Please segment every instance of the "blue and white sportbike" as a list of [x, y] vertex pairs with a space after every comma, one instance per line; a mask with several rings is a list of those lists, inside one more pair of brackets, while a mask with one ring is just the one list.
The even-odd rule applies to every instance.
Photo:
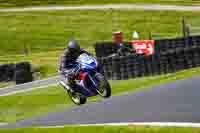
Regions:
[[75, 104], [80, 105], [86, 103], [87, 97], [91, 97], [94, 96], [99, 95], [105, 98], [109, 98], [111, 95], [111, 88], [109, 83], [107, 79], [99, 72], [98, 71], [98, 65], [97, 60], [93, 57], [87, 54], [83, 53], [77, 59], [75, 64], [73, 64], [73, 67], [76, 69], [73, 69], [73, 73], [78, 73], [78, 75], [74, 80], [76, 83], [78, 87], [75, 92], [71, 90], [71, 88], [65, 84], [61, 82], [61, 83], [65, 88], [67, 90], [68, 94], [71, 99]]

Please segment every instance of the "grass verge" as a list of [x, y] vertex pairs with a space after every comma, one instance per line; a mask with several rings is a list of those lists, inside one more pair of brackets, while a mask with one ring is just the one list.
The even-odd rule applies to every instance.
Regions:
[[[20, 94], [17, 94], [9, 96], [0, 97], [0, 106], [1, 110], [0, 115], [0, 122], [15, 122], [19, 120], [25, 119], [37, 116], [43, 115], [49, 112], [62, 110], [65, 108], [69, 107], [74, 106], [66, 94], [64, 90], [64, 89], [59, 86], [53, 86], [51, 87], [45, 88], [24, 93]], [[199, 76], [200, 68], [196, 68], [188, 70], [182, 71], [172, 74], [157, 76], [141, 78], [126, 80], [128, 81], [112, 81], [110, 82], [112, 87], [112, 94], [115, 95], [122, 95], [123, 93], [127, 93], [129, 92], [134, 93], [148, 89], [150, 89], [155, 86], [161, 84], [172, 82], [176, 80], [188, 78], [190, 78], [194, 76]], [[91, 101], [95, 101], [99, 99], [97, 98], [92, 98]]]
[[2, 89], [2, 88], [15, 84], [12, 82], [1, 82], [0, 85], [0, 89]]
[[41, 133], [45, 132], [52, 133], [61, 133], [65, 132], [70, 133], [80, 133], [84, 132], [91, 133], [134, 133], [156, 133], [199, 133], [200, 131], [200, 129], [198, 128], [189, 128], [171, 127], [159, 127], [141, 126], [103, 126], [91, 126], [85, 127], [73, 126], [67, 126], [63, 128], [33, 128], [15, 129], [0, 129], [3, 133], [19, 133], [23, 132], [36, 133]]

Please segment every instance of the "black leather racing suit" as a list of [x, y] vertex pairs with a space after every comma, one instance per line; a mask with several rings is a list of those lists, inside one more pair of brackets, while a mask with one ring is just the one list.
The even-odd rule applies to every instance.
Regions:
[[67, 49], [65, 49], [65, 50], [62, 56], [61, 55], [59, 70], [61, 77], [61, 81], [62, 81], [71, 88], [73, 88], [71, 89], [75, 88], [76, 83], [75, 85], [73, 81], [71, 78], [72, 75], [76, 73], [72, 73], [73, 68], [74, 69], [71, 64], [74, 64], [76, 60], [79, 56], [80, 55], [83, 53], [89, 54], [88, 52], [82, 49], [78, 52], [74, 53], [71, 52]]

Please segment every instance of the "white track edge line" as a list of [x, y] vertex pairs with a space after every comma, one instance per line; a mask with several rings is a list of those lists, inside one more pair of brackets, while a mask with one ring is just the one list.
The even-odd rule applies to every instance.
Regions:
[[187, 127], [196, 128], [200, 128], [200, 123], [189, 123], [173, 122], [132, 122], [128, 123], [110, 123], [94, 124], [89, 124], [71, 125], [55, 126], [40, 126], [35, 128], [57, 128], [72, 127], [76, 127], [80, 126], [80, 127], [82, 126], [83, 127], [87, 126], [85, 127], [90, 126], [152, 126], [167, 127]]
[[52, 77], [40, 80], [37, 80], [30, 82], [22, 84], [15, 85], [11, 86], [7, 86], [7, 87], [0, 88], [0, 90], [9, 89], [12, 87], [13, 88], [14, 87], [18, 87], [26, 85], [30, 85], [34, 83], [34, 84], [42, 82], [47, 82], [45, 81], [53, 80], [59, 78], [59, 76], [55, 76], [53, 77]]
[[11, 92], [4, 94], [0, 95], [0, 97], [12, 95], [20, 93], [23, 93], [31, 91], [42, 88], [45, 88], [51, 86], [55, 86], [59, 84], [60, 83], [54, 83], [56, 84], [51, 84], [37, 87], [27, 89], [21, 90], [19, 90]]
[[109, 4], [105, 5], [93, 5], [75, 6], [39, 6], [33, 7], [15, 8], [2, 8], [1, 7], [0, 12], [15, 12], [32, 11], [40, 11], [57, 10], [97, 10], [114, 9], [123, 9], [127, 10], [134, 9], [154, 10], [164, 10], [187, 11], [199, 11], [200, 9], [200, 7], [198, 6], [184, 6], [168, 5], [150, 4], [146, 5], [140, 4]]
[[0, 122], [0, 126], [4, 126], [9, 124], [8, 123]]

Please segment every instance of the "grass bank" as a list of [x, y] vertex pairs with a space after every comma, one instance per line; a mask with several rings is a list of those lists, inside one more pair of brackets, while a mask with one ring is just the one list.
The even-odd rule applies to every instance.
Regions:
[[101, 40], [111, 40], [112, 32], [114, 30], [120, 30], [124, 32], [126, 40], [131, 40], [133, 31], [138, 31], [140, 35], [141, 39], [149, 39], [149, 30], [153, 33], [159, 33], [163, 36], [168, 37], [174, 37], [182, 35], [181, 24], [181, 20], [184, 15], [189, 21], [195, 21], [197, 24], [200, 20], [198, 17], [200, 12], [184, 12], [162, 11], [144, 11], [140, 10], [122, 11], [117, 10], [113, 11], [109, 10], [103, 11], [94, 11], [56, 11], [34, 12], [4, 13], [0, 15], [0, 34], [1, 44], [0, 55], [23, 54], [26, 50], [30, 53], [37, 53], [53, 51], [59, 51], [63, 50], [66, 46], [66, 42], [71, 38], [75, 38], [80, 41], [82, 47], [89, 48], [87, 47], [92, 47], [95, 42]]
[[1, 82], [0, 85], [0, 89], [10, 85], [13, 85], [15, 83], [11, 82]]
[[[131, 40], [132, 32], [136, 30], [139, 32], [141, 39], [149, 39], [149, 31], [159, 34], [159, 37], [173, 37], [182, 36], [181, 23], [182, 16], [185, 16], [188, 21], [198, 25], [200, 21], [199, 17], [199, 12], [183, 12], [161, 11], [144, 11], [140, 10], [122, 11], [115, 10], [115, 11], [108, 10], [104, 11], [97, 11], [54, 11], [36, 12], [6, 13], [0, 14], [0, 38], [1, 42], [0, 57], [0, 64], [5, 63], [24, 61], [30, 61], [33, 65], [39, 66], [43, 77], [48, 77], [56, 74], [59, 58], [66, 46], [66, 41], [73, 37], [80, 41], [81, 46], [87, 49], [94, 54], [93, 44], [94, 45], [96, 41], [103, 40], [111, 40], [111, 33], [115, 30], [120, 30], [124, 32], [125, 40]], [[23, 54], [28, 50], [28, 55]]]
[[67, 126], [63, 128], [33, 128], [15, 129], [0, 129], [0, 132], [9, 133], [19, 133], [23, 132], [36, 133], [41, 133], [45, 132], [52, 133], [61, 133], [65, 132], [70, 133], [80, 133], [84, 132], [91, 133], [134, 133], [156, 133], [199, 133], [200, 131], [200, 129], [198, 128], [189, 128], [171, 127], [159, 127], [141, 126], [103, 126], [96, 126], [92, 127], [88, 126], [88, 127], [70, 126]]

